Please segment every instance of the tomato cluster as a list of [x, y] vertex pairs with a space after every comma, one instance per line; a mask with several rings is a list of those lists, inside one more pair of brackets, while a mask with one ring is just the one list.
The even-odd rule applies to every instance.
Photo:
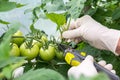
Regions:
[[[45, 61], [50, 61], [55, 58], [55, 55], [57, 59], [64, 60], [63, 52], [59, 50], [56, 44], [52, 42], [49, 42], [49, 41], [46, 35], [44, 34], [43, 34], [39, 37], [33, 37], [35, 36], [27, 37], [29, 36], [25, 37], [24, 37], [21, 31], [18, 31], [12, 36], [11, 41], [12, 44], [10, 54], [12, 56], [21, 56], [26, 57], [27, 60], [31, 60], [38, 57], [42, 60]], [[29, 39], [30, 39], [30, 41], [26, 40]]]

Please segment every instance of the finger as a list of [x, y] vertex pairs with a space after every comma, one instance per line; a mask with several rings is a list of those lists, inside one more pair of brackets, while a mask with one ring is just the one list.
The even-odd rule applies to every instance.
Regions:
[[80, 31], [78, 27], [77, 29], [71, 30], [70, 30], [63, 32], [63, 35], [62, 33], [63, 38], [71, 38], [69, 39], [80, 37]]
[[[80, 66], [84, 66], [85, 68], [86, 65], [91, 65], [91, 63], [93, 67], [93, 62], [94, 60], [92, 56], [91, 55], [87, 55], [89, 56], [86, 56], [85, 60], [83, 60], [81, 64], [80, 65]], [[89, 67], [90, 67], [91, 66], [89, 66]]]
[[71, 30], [76, 28], [76, 23], [73, 19], [70, 24], [69, 29]]
[[102, 60], [98, 62], [99, 65], [104, 66], [106, 65], [106, 61]]
[[112, 73], [116, 74], [116, 71], [115, 70], [111, 70]]
[[86, 15], [82, 17], [77, 19], [76, 22], [76, 27], [79, 27], [83, 24], [89, 21], [89, 19], [90, 19], [92, 18], [88, 15]]
[[113, 67], [112, 64], [108, 64], [103, 67], [107, 68], [105, 69], [112, 70]]
[[97, 71], [93, 63], [94, 59], [92, 56], [88, 55], [85, 59], [85, 60], [82, 61], [82, 62], [78, 67], [82, 69], [80, 70], [84, 75], [89, 76], [95, 76], [97, 73]]
[[88, 55], [85, 59], [85, 60], [94, 61], [94, 58], [90, 55]]

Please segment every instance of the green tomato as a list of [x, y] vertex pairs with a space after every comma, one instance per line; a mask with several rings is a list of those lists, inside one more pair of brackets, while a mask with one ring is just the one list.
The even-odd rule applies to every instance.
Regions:
[[39, 55], [41, 58], [42, 59], [45, 61], [49, 61], [53, 59], [55, 55], [55, 47], [54, 47], [50, 45], [49, 45], [47, 49], [45, 49], [42, 47], [41, 47]]
[[42, 43], [35, 40], [33, 40], [33, 45], [37, 45], [40, 49], [43, 45]]
[[36, 58], [39, 52], [39, 47], [36, 45], [34, 45], [30, 48], [25, 47], [28, 46], [24, 43], [20, 46], [20, 50], [21, 56], [27, 57], [26, 58], [29, 60], [31, 60], [35, 58], [35, 56]]
[[13, 37], [11, 41], [13, 41], [11, 42], [17, 44], [19, 46], [23, 43], [25, 39], [24, 38], [22, 32], [18, 30], [17, 32], [13, 34], [14, 39]]
[[42, 35], [41, 39], [43, 43], [44, 43], [48, 41], [48, 39], [46, 35]]
[[12, 46], [10, 53], [11, 56], [20, 56], [20, 51], [17, 45], [18, 44], [13, 43]]
[[64, 60], [64, 53], [61, 51], [57, 51], [56, 49], [56, 57], [61, 60]]

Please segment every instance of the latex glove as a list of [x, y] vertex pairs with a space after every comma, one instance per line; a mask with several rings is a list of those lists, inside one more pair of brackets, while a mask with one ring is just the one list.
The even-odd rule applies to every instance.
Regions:
[[12, 74], [14, 78], [16, 78], [22, 75], [24, 71], [24, 67], [22, 66], [23, 67], [16, 68], [13, 72], [13, 74]]
[[77, 42], [81, 41], [81, 39], [86, 41], [91, 45], [99, 49], [109, 50], [116, 54], [117, 55], [119, 55], [115, 52], [118, 42], [118, 41], [120, 37], [120, 31], [112, 29], [110, 29], [102, 25], [93, 19], [88, 15], [86, 15], [82, 17], [77, 19], [77, 20], [72, 22], [70, 25], [70, 30], [63, 32], [62, 36], [65, 38], [69, 39], [73, 39]]
[[[14, 79], [15, 78], [16, 78], [22, 75], [23, 75], [24, 71], [24, 67], [26, 66], [22, 66], [17, 68], [13, 71], [12, 75]], [[36, 59], [31, 60], [32, 63], [35, 63], [36, 61]], [[28, 63], [27, 59], [25, 62], [26, 63]]]
[[[86, 60], [82, 61], [82, 63], [80, 65], [72, 67], [68, 70], [68, 75], [69, 77], [72, 76], [76, 79], [78, 79], [80, 76], [82, 74], [88, 77], [91, 77], [96, 75], [97, 73], [98, 75], [96, 68], [94, 66], [93, 61], [94, 61], [92, 56], [88, 55], [85, 59]], [[111, 64], [107, 64], [107, 66], [105, 61], [101, 61], [97, 64], [99, 64], [106, 68], [115, 74], [116, 73], [115, 70], [112, 70], [112, 65]]]

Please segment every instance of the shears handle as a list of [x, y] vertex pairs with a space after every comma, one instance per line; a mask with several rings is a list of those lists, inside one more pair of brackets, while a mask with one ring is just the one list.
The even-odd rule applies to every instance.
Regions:
[[[76, 66], [82, 62], [85, 58], [85, 56], [81, 55], [81, 52], [77, 50], [73, 49], [66, 49], [65, 51], [65, 55], [70, 54], [74, 55], [73, 58], [74, 59], [71, 59], [71, 61], [66, 63], [69, 63], [71, 65], [70, 63], [72, 63], [72, 60], [74, 60], [76, 60], [75, 65], [73, 63], [72, 66]], [[98, 72], [103, 72], [107, 74], [111, 80], [120, 80], [120, 79], [117, 75], [113, 74], [110, 70], [107, 69], [95, 62], [94, 61], [94, 66], [95, 66]], [[64, 57], [66, 58], [66, 56]], [[65, 60], [66, 60], [67, 59], [65, 59]]]
[[120, 80], [120, 78], [116, 75], [112, 73], [112, 72], [105, 68], [95, 62], [94, 61], [94, 66], [95, 66], [98, 72], [103, 72], [107, 74], [111, 80]]

